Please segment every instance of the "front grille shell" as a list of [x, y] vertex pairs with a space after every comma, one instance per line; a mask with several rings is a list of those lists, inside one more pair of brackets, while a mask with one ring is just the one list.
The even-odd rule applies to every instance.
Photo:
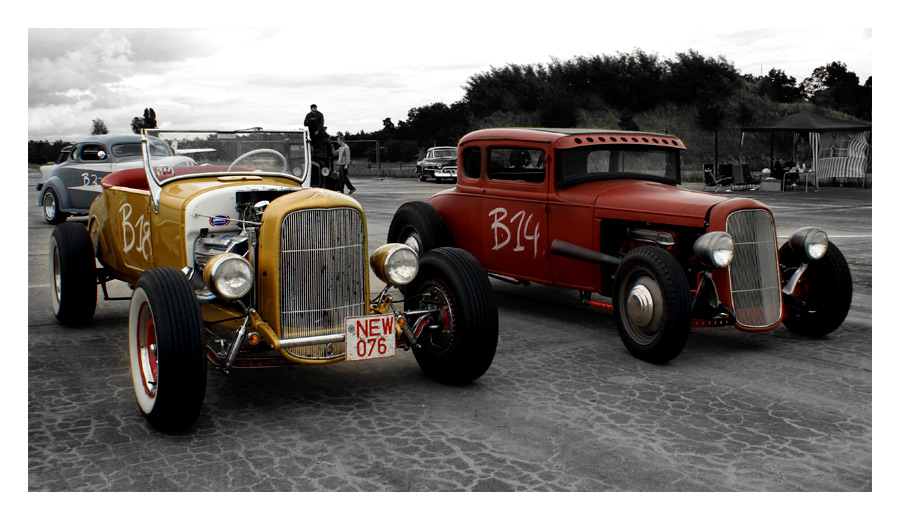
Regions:
[[726, 230], [733, 238], [735, 249], [734, 259], [728, 269], [731, 301], [736, 323], [744, 328], [770, 328], [780, 321], [782, 313], [781, 282], [774, 221], [770, 212], [760, 209], [748, 209], [735, 211], [729, 214], [726, 220]]
[[[353, 208], [340, 207], [298, 210], [286, 215], [282, 223], [280, 254], [280, 338], [289, 339], [337, 334], [343, 331], [345, 317], [367, 315], [367, 251], [364, 221], [361, 213]], [[287, 355], [303, 359], [323, 359], [343, 357], [346, 345], [341, 342], [322, 345], [291, 347], [285, 349]]]

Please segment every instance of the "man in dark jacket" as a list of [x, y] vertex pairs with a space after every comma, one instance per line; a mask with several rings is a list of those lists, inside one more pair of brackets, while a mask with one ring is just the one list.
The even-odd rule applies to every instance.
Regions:
[[310, 138], [315, 141], [316, 141], [320, 131], [324, 128], [324, 115], [318, 111], [316, 104], [311, 104], [310, 111], [305, 117], [304, 124], [309, 129]]

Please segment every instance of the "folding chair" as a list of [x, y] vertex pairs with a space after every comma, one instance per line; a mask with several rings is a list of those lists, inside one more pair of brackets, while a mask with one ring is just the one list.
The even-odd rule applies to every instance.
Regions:
[[749, 189], [754, 190], [759, 189], [759, 182], [755, 181], [750, 171], [749, 165], [743, 164], [738, 168], [733, 169], [734, 181], [733, 189], [740, 190], [745, 190]]
[[715, 188], [715, 194], [721, 189], [728, 189], [732, 184], [732, 177], [715, 177], [713, 170], [712, 165], [704, 165], [704, 192], [708, 188]]

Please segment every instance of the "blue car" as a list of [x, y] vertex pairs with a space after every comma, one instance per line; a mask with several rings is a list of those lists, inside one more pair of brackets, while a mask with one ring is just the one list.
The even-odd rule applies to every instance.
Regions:
[[[64, 222], [71, 215], [86, 215], [92, 202], [101, 191], [100, 180], [109, 173], [128, 168], [142, 167], [140, 135], [134, 134], [124, 135], [103, 135], [93, 136], [63, 150], [55, 164], [40, 167], [41, 177], [36, 189], [41, 192], [37, 203], [42, 206], [45, 220], [52, 225]], [[192, 165], [195, 161], [186, 157], [175, 157], [174, 151], [164, 142], [154, 138], [152, 141], [154, 146], [153, 155], [171, 156], [172, 165]]]

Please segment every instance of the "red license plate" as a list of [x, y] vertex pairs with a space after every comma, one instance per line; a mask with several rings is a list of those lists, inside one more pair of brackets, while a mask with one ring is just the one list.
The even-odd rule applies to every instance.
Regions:
[[358, 317], [350, 317], [345, 320], [346, 343], [346, 361], [357, 361], [375, 359], [396, 356], [395, 315], [369, 315]]

